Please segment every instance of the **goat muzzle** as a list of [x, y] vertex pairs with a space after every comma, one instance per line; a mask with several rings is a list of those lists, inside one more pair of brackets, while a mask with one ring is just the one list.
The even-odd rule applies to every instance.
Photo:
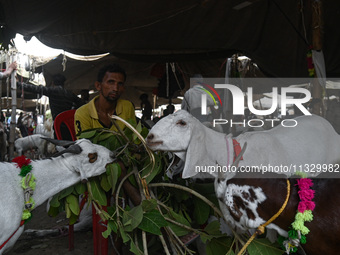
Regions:
[[163, 141], [155, 141], [155, 135], [151, 133], [151, 134], [148, 135], [146, 139], [146, 142], [147, 146], [151, 147], [159, 145], [162, 145], [163, 143]]

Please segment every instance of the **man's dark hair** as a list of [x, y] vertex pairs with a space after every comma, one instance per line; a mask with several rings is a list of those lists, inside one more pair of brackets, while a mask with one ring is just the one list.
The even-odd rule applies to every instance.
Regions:
[[175, 109], [175, 106], [171, 104], [167, 105], [166, 109], [167, 109], [169, 114], [170, 114], [174, 113]]
[[148, 95], [145, 93], [144, 93], [140, 95], [139, 99], [143, 101], [148, 99]]
[[97, 76], [97, 80], [98, 82], [102, 82], [106, 72], [115, 73], [121, 73], [124, 77], [124, 82], [126, 79], [126, 73], [124, 69], [122, 67], [117, 64], [110, 64], [105, 66], [100, 69]]
[[57, 74], [52, 77], [53, 79], [53, 84], [57, 86], [61, 86], [64, 87], [64, 82], [65, 84], [66, 79], [63, 75], [59, 74]]

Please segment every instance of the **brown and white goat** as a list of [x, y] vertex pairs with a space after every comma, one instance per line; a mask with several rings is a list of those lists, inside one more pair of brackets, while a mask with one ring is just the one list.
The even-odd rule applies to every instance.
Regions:
[[[243, 175], [237, 174], [234, 178], [227, 180], [223, 183], [220, 180], [220, 185], [224, 187], [224, 196], [219, 196], [221, 210], [231, 226], [239, 232], [243, 232], [248, 229], [255, 229], [266, 222], [279, 211], [285, 201], [287, 192], [287, 179], [278, 174], [263, 174], [252, 175], [248, 173]], [[307, 243], [302, 246], [307, 255], [332, 254], [337, 254], [340, 249], [339, 237], [340, 235], [340, 223], [338, 219], [340, 212], [340, 178], [330, 178], [327, 174], [323, 179], [321, 174], [318, 178], [313, 178], [313, 184], [312, 189], [316, 192], [313, 201], [316, 205], [313, 211], [313, 221], [309, 222], [305, 222], [305, 226], [311, 231], [306, 235], [307, 239]], [[290, 195], [287, 205], [281, 214], [271, 223], [266, 227], [270, 234], [274, 234], [274, 236], [269, 236], [272, 241], [276, 233], [270, 230], [276, 230], [278, 234], [287, 237], [287, 233], [295, 219], [299, 201], [298, 188], [295, 178], [290, 178]]]

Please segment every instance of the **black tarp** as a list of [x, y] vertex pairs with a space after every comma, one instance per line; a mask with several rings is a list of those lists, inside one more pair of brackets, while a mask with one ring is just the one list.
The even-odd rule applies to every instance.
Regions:
[[[133, 61], [149, 62], [190, 61], [227, 58], [236, 52], [240, 52], [252, 58], [266, 75], [277, 77], [308, 77], [306, 54], [312, 42], [312, 21], [313, 1], [307, 0], [296, 1], [276, 0], [219, 0], [173, 0], [169, 1], [149, 0], [132, 1], [126, 0], [71, 1], [67, 0], [50, 1], [40, 0], [23, 1], [15, 0], [1, 0], [1, 14], [2, 34], [4, 41], [13, 35], [13, 31], [28, 37], [35, 36], [46, 45], [82, 55], [110, 52], [117, 57]], [[327, 76], [340, 77], [340, 52], [337, 48], [340, 43], [340, 35], [338, 27], [340, 23], [340, 4], [335, 0], [322, 1], [323, 22], [322, 26], [323, 46]]]

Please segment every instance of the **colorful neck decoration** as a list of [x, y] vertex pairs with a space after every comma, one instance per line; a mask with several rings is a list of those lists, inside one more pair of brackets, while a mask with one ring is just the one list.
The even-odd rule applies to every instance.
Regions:
[[299, 245], [299, 243], [304, 244], [306, 243], [306, 236], [309, 232], [309, 229], [303, 224], [306, 222], [310, 222], [313, 220], [313, 216], [312, 212], [315, 208], [315, 204], [312, 200], [314, 196], [315, 191], [309, 188], [313, 186], [313, 183], [311, 179], [305, 177], [305, 174], [299, 173], [303, 177], [298, 179], [296, 184], [299, 188], [298, 194], [300, 199], [299, 205], [298, 206], [298, 210], [295, 216], [295, 220], [292, 224], [292, 229], [288, 233], [288, 239], [282, 240], [282, 244], [288, 255], [291, 252], [296, 252]]
[[33, 199], [32, 196], [36, 186], [35, 179], [34, 175], [31, 172], [32, 169], [31, 160], [27, 158], [23, 155], [15, 158], [11, 161], [17, 164], [17, 167], [21, 169], [19, 176], [22, 176], [21, 185], [24, 190], [24, 197], [25, 203], [23, 211], [22, 220], [26, 220], [30, 218], [31, 216], [31, 210], [34, 208], [35, 204]]

